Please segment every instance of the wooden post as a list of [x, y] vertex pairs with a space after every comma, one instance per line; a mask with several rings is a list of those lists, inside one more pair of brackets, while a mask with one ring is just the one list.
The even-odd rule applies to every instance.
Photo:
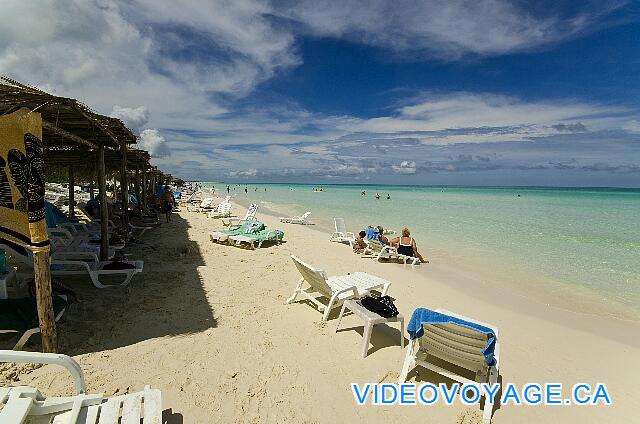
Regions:
[[140, 166], [136, 166], [134, 184], [135, 195], [136, 195], [138, 201], [138, 205], [141, 205], [141, 192], [140, 171]]
[[126, 231], [128, 227], [128, 211], [129, 199], [127, 171], [127, 150], [126, 145], [122, 145], [120, 149], [121, 151], [121, 192], [122, 214], [122, 228]]
[[33, 252], [34, 277], [36, 288], [36, 295], [39, 323], [39, 327], [41, 332], [42, 348], [43, 352], [50, 353], [57, 353], [58, 346], [57, 342], [56, 325], [52, 301], [51, 286], [50, 259], [49, 251]]
[[93, 200], [94, 198], [94, 177], [95, 175], [93, 170], [91, 171], [90, 180], [90, 199]]
[[68, 169], [69, 189], [69, 216], [74, 217], [75, 215], [75, 199], [74, 184], [75, 186], [74, 173], [73, 166], [70, 165]]
[[139, 199], [144, 203], [142, 203], [146, 208], [147, 204], [147, 180], [146, 169], [146, 165], [142, 165], [142, 189], [143, 199]]
[[106, 261], [108, 258], [109, 241], [108, 222], [109, 218], [108, 213], [107, 203], [106, 184], [105, 165], [104, 161], [105, 151], [104, 145], [100, 145], [98, 151], [98, 184], [100, 207], [101, 231], [101, 238], [100, 259]]

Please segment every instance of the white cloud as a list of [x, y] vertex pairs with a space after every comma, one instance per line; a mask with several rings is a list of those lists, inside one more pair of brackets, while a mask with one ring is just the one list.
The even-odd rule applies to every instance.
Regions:
[[144, 129], [140, 135], [140, 139], [138, 143], [138, 147], [149, 152], [152, 157], [161, 157], [165, 156], [169, 154], [169, 148], [164, 137], [160, 133], [157, 129]]
[[258, 174], [258, 170], [254, 168], [253, 169], [249, 169], [241, 171], [231, 171], [227, 174], [231, 177], [238, 177], [245, 178], [254, 177]]
[[398, 165], [392, 165], [392, 168], [395, 173], [402, 174], [415, 174], [416, 172], [416, 162], [414, 161], [403, 161]]
[[527, 50], [567, 39], [598, 27], [602, 17], [624, 4], [619, 1], [586, 2], [580, 11], [562, 19], [553, 13], [535, 15], [522, 6], [507, 0], [425, 0], [421, 1], [405, 0], [388, 1], [382, 0], [292, 0], [284, 3], [289, 7], [277, 9], [276, 13], [301, 23], [306, 30], [315, 35], [346, 38], [395, 51], [415, 51], [447, 58], [456, 58], [466, 54], [491, 55]]
[[149, 119], [147, 107], [141, 106], [133, 108], [129, 107], [122, 107], [118, 105], [114, 105], [110, 116], [122, 120], [134, 133], [139, 134]]

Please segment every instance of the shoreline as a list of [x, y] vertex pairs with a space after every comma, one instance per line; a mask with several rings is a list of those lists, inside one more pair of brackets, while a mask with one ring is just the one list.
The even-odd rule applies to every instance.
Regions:
[[[580, 287], [559, 281], [546, 281], [538, 275], [529, 275], [525, 272], [519, 272], [518, 279], [535, 279], [535, 283], [519, 284], [504, 278], [505, 269], [494, 270], [478, 267], [478, 261], [469, 260], [465, 261], [455, 260], [448, 253], [448, 247], [439, 247], [424, 250], [430, 252], [437, 251], [442, 262], [438, 263], [433, 261], [429, 264], [416, 267], [416, 271], [424, 273], [427, 278], [436, 270], [438, 275], [446, 275], [452, 271], [460, 276], [456, 281], [466, 280], [466, 284], [460, 284], [460, 290], [472, 290], [475, 285], [482, 285], [479, 295], [488, 300], [497, 296], [503, 295], [505, 290], [513, 297], [533, 301], [542, 306], [586, 316], [605, 318], [620, 322], [640, 325], [640, 310], [614, 300], [602, 299], [602, 294], [587, 287]], [[282, 204], [260, 201], [258, 212], [276, 218], [280, 216], [289, 216], [301, 213]], [[333, 225], [328, 223], [334, 217], [321, 217], [315, 216], [316, 220], [320, 219], [321, 224], [306, 226], [329, 236], [333, 231]], [[233, 195], [231, 200], [242, 208], [246, 208], [251, 201], [251, 192], [245, 197], [240, 194]], [[310, 221], [314, 222], [313, 210]], [[542, 286], [535, 285], [540, 282]], [[218, 197], [225, 195], [221, 193]]]

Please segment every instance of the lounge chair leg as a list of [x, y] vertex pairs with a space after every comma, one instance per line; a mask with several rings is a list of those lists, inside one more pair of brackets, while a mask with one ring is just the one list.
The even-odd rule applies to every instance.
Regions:
[[326, 322], [328, 319], [328, 317], [337, 299], [337, 297], [336, 296], [332, 296], [327, 306], [323, 315], [323, 320], [321, 321]]
[[367, 356], [368, 352], [368, 348], [370, 343], [370, 339], [373, 327], [373, 324], [369, 323], [365, 326], [364, 337], [362, 356], [364, 358]]
[[411, 339], [407, 348], [407, 352], [403, 366], [399, 378], [399, 384], [405, 383], [409, 372], [413, 368], [415, 359], [413, 354], [413, 350], [415, 341]]
[[337, 325], [335, 331], [336, 332], [337, 332], [340, 326], [341, 321], [346, 308], [346, 303], [343, 303], [339, 316]]
[[294, 291], [293, 295], [285, 301], [285, 304], [289, 304], [293, 302], [296, 298], [299, 293], [300, 293], [303, 282], [304, 284], [304, 280], [302, 277], [301, 279]]
[[36, 334], [40, 332], [40, 328], [34, 328], [26, 331], [25, 332], [18, 341], [14, 347], [13, 350], [21, 350], [28, 341], [32, 335]]

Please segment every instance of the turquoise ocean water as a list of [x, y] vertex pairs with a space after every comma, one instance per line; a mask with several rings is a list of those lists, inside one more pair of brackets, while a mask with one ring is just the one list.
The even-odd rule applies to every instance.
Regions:
[[[344, 217], [349, 231], [355, 232], [370, 223], [399, 231], [406, 225], [417, 240], [420, 251], [432, 261], [443, 261], [471, 269], [483, 270], [494, 278], [519, 285], [524, 290], [534, 286], [551, 294], [562, 293], [570, 302], [572, 296], [588, 296], [614, 309], [616, 305], [640, 312], [640, 190], [614, 189], [483, 188], [461, 187], [384, 186], [350, 185], [324, 185], [325, 192], [313, 192], [313, 185], [249, 184], [246, 200], [257, 201], [274, 210], [300, 213], [311, 210], [314, 223], [323, 228], [332, 229], [334, 216]], [[230, 192], [241, 200], [245, 196], [243, 184]], [[218, 183], [216, 187], [218, 193], [226, 190], [226, 185]], [[380, 200], [375, 199], [375, 193], [380, 193]]]

